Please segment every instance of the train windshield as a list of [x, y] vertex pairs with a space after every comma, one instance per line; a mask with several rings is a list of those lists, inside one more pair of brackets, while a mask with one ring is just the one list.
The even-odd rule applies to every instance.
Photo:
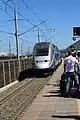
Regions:
[[48, 48], [44, 48], [40, 49], [36, 48], [38, 49], [35, 49], [35, 56], [48, 56]]

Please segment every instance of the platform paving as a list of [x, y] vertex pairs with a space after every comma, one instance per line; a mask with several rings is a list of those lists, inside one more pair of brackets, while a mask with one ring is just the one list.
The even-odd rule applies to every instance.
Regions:
[[75, 98], [68, 98], [60, 97], [59, 88], [60, 75], [62, 74], [63, 70], [63, 64], [61, 64], [57, 70], [53, 74], [50, 80], [49, 81], [40, 92], [37, 96], [33, 102], [29, 107], [27, 111], [24, 115], [21, 120], [80, 120], [79, 115], [79, 110], [78, 112], [79, 107], [77, 101], [79, 101]]

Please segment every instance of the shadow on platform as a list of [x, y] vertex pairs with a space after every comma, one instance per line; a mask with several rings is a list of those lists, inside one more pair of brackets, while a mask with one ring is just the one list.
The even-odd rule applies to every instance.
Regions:
[[48, 85], [59, 86], [59, 84], [56, 84], [52, 83], [54, 84], [48, 83], [46, 84]]
[[64, 118], [62, 119], [67, 118], [78, 120], [80, 120], [80, 116], [78, 115], [53, 115], [50, 117], [55, 118]]
[[47, 93], [42, 96], [45, 97], [62, 97], [66, 99], [66, 98], [79, 99], [80, 99], [80, 97], [67, 95], [65, 94], [66, 95], [61, 95], [59, 88], [58, 90], [51, 90], [47, 92]]
[[59, 94], [60, 92], [60, 90], [51, 90], [47, 93], [52, 93], [52, 94], [56, 93]]
[[[60, 93], [59, 90], [51, 90], [44, 95], [42, 96], [45, 97], [60, 97]], [[49, 93], [49, 94], [48, 95], [48, 93]]]
[[43, 97], [60, 97], [60, 94], [56, 95], [58, 94], [49, 94], [51, 95], [45, 94], [47, 95], [43, 95]]

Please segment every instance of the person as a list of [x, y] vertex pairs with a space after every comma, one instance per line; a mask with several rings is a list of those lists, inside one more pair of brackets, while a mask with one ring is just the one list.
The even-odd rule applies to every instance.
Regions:
[[[75, 49], [69, 49], [68, 53], [68, 57], [66, 59], [65, 57], [64, 64], [64, 73], [66, 74], [66, 78], [70, 78], [74, 79], [74, 83], [76, 88], [78, 88], [79, 83], [78, 76], [76, 73], [75, 65], [79, 66], [78, 65], [78, 61], [75, 56], [76, 56], [76, 53]], [[68, 92], [70, 83], [71, 82], [70, 79], [67, 79], [66, 84], [66, 92]]]
[[73, 53], [75, 49], [76, 50], [74, 46], [72, 44], [69, 48], [69, 51], [70, 49]]
[[77, 51], [77, 56], [79, 64], [79, 74], [80, 72], [80, 51]]
[[80, 82], [80, 49], [78, 52], [77, 50], [77, 54], [79, 66], [78, 76], [79, 78], [79, 84]]

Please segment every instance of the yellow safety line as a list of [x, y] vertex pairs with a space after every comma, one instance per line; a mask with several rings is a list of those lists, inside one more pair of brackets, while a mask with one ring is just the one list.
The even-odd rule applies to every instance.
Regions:
[[78, 112], [80, 116], [80, 100], [78, 98], [77, 102], [78, 106]]

